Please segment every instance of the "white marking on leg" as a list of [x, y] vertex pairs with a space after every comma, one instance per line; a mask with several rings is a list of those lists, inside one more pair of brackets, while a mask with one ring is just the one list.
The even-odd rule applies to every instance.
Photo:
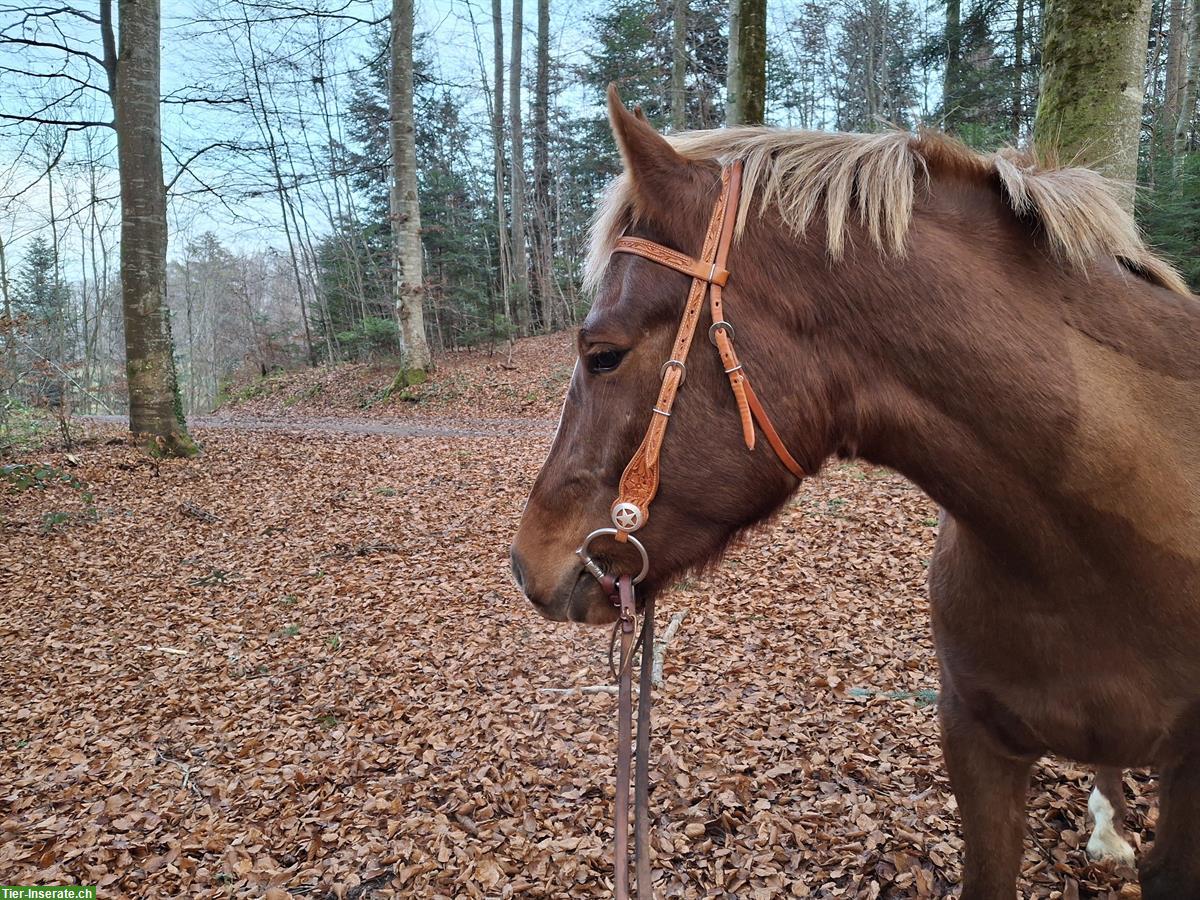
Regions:
[[1089, 798], [1088, 809], [1095, 823], [1094, 829], [1086, 847], [1088, 856], [1096, 860], [1115, 860], [1119, 865], [1132, 867], [1135, 863], [1134, 849], [1118, 830], [1114, 821], [1114, 807], [1098, 788], [1094, 788]]

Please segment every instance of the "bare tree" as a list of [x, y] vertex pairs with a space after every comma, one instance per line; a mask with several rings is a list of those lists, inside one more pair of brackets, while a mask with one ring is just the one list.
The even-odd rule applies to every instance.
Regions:
[[393, 290], [404, 349], [405, 382], [422, 376], [433, 366], [424, 328], [423, 305], [424, 298], [420, 208], [418, 191], [413, 112], [413, 46], [414, 12], [412, 0], [394, 0], [392, 12], [391, 63], [389, 91], [390, 129], [393, 170], [390, 197], [394, 271]]
[[1189, 5], [1186, 0], [1169, 0], [1165, 87], [1161, 111], [1156, 127], [1156, 137], [1169, 148], [1173, 145], [1175, 128], [1183, 102], [1183, 93], [1187, 75], [1189, 29], [1187, 11]]
[[101, 9], [106, 56], [115, 71], [115, 117], [121, 185], [121, 275], [131, 432], [145, 436], [159, 453], [180, 456], [194, 455], [198, 448], [187, 433], [177, 383], [169, 316], [166, 310], [166, 256], [167, 248], [166, 193], [162, 169], [160, 107], [160, 8], [158, 0], [119, 0], [120, 46], [115, 60], [109, 54], [112, 37], [110, 0], [102, 0]]
[[[169, 455], [193, 455], [197, 449], [187, 432], [178, 395], [170, 321], [165, 308], [166, 224], [166, 186], [163, 181], [160, 116], [160, 9], [158, 0], [119, 0], [120, 45], [114, 25], [112, 0], [100, 0], [97, 12], [67, 6], [27, 11], [19, 27], [4, 30], [0, 43], [11, 48], [61, 55], [58, 64], [41, 70], [21, 71], [5, 67], [8, 72], [57, 86], [59, 93], [30, 112], [0, 112], [0, 119], [34, 127], [33, 138], [41, 137], [50, 157], [43, 172], [53, 200], [53, 172], [63, 158], [70, 135], [93, 128], [115, 128], [120, 179], [121, 211], [121, 282], [130, 431], [147, 439], [154, 451]], [[70, 115], [81, 98], [108, 97], [114, 119]], [[96, 26], [102, 46], [98, 53], [72, 41], [69, 35]], [[33, 23], [48, 25], [55, 39], [45, 40], [38, 31], [23, 31]], [[57, 216], [52, 214], [52, 234], [58, 243]], [[47, 128], [58, 129], [54, 139], [46, 142]], [[98, 199], [93, 194], [88, 205], [94, 209]], [[97, 72], [103, 73], [103, 83], [93, 79]]]
[[533, 174], [533, 234], [535, 287], [543, 326], [546, 330], [552, 330], [555, 324], [554, 312], [556, 293], [553, 265], [553, 238], [550, 225], [551, 216], [549, 142], [549, 108], [550, 86], [549, 82], [550, 0], [538, 0], [538, 20], [533, 118], [534, 167]]
[[1011, 123], [1012, 141], [1020, 142], [1025, 109], [1024, 102], [1025, 54], [1026, 28], [1026, 0], [1016, 0], [1013, 35], [1014, 53], [1014, 60], [1012, 76]]
[[4, 320], [2, 329], [5, 341], [5, 365], [11, 375], [15, 375], [17, 369], [16, 352], [16, 339], [15, 330], [16, 324], [11, 303], [7, 263], [4, 238], [0, 235], [0, 299], [3, 305]]
[[[263, 65], [258, 56], [251, 20], [243, 7], [242, 17], [248, 61], [242, 68], [242, 78], [245, 91], [252, 100], [249, 106], [267, 154], [277, 197], [295, 285], [300, 304], [307, 359], [310, 366], [316, 366], [317, 356], [312, 337], [306, 301], [306, 293], [299, 250], [300, 236], [294, 227], [295, 215], [289, 204], [289, 194], [284, 178], [283, 163], [279, 140], [272, 119], [271, 108], [275, 104], [269, 103], [264, 88]], [[331, 339], [326, 329], [327, 352], [332, 357]]]
[[523, 31], [522, 0], [512, 0], [512, 37], [509, 74], [510, 137], [512, 152], [512, 165], [510, 182], [511, 198], [511, 250], [512, 280], [518, 326], [521, 333], [528, 334], [531, 326], [528, 261], [525, 240], [525, 186], [521, 97], [522, 41]]
[[943, 128], [953, 129], [958, 121], [960, 111], [959, 106], [962, 75], [962, 62], [961, 39], [962, 35], [961, 16], [961, 0], [947, 0], [946, 7], [945, 40], [946, 49], [943, 85]]
[[510, 286], [510, 258], [505, 205], [506, 183], [504, 105], [504, 67], [503, 24], [501, 16], [501, 0], [492, 0], [493, 46], [493, 82], [492, 133], [494, 153], [494, 181], [500, 280], [505, 318], [511, 320], [512, 316]]

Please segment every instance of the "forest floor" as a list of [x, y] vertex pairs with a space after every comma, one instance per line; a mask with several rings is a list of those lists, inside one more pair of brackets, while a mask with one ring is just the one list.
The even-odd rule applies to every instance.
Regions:
[[574, 345], [568, 333], [561, 332], [486, 348], [444, 354], [439, 360], [436, 375], [426, 384], [407, 387], [393, 385], [395, 366], [382, 363], [361, 363], [275, 373], [267, 376], [238, 379], [224, 388], [225, 399], [216, 415], [227, 421], [252, 419], [256, 421], [337, 416], [370, 420], [461, 418], [540, 418], [556, 420], [574, 363]]
[[[607, 632], [545, 622], [518, 595], [508, 575], [507, 546], [549, 441], [570, 360], [569, 338], [561, 335], [520, 346], [512, 364], [460, 359], [455, 401], [407, 403], [389, 414], [311, 398], [269, 410], [266, 393], [195, 426], [205, 452], [197, 460], [158, 462], [132, 448], [117, 424], [90, 422], [80, 446], [7, 460], [28, 484], [0, 487], [0, 641], [0, 881], [99, 884], [102, 897], [609, 897], [615, 702], [611, 695], [560, 692], [607, 681]], [[686, 611], [655, 699], [654, 785], [656, 897], [941, 897], [954, 890], [961, 864], [960, 826], [936, 744], [936, 672], [925, 602], [925, 567], [937, 525], [933, 505], [899, 476], [861, 465], [835, 465], [803, 487], [773, 524], [735, 547], [719, 571], [681, 582], [660, 600], [660, 621]], [[1036, 768], [1021, 891], [1035, 897], [1139, 896], [1131, 872], [1090, 865], [1084, 856], [1089, 771], [1052, 759]], [[1133, 840], [1153, 839], [1155, 782], [1139, 772], [1127, 776]], [[357, 392], [326, 372], [321, 395], [349, 397]], [[526, 402], [524, 385], [555, 393]]]

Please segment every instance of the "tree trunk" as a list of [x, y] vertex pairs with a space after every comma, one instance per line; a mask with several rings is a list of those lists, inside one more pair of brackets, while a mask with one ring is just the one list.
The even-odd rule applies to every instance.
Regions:
[[1189, 139], [1196, 98], [1196, 90], [1197, 82], [1200, 77], [1200, 0], [1189, 0], [1185, 12], [1187, 66], [1185, 79], [1180, 92], [1180, 108], [1174, 131], [1173, 155], [1177, 166], [1186, 151], [1190, 150]]
[[531, 323], [527, 253], [525, 243], [525, 181], [523, 147], [521, 95], [522, 39], [523, 33], [522, 0], [512, 0], [512, 35], [509, 76], [509, 99], [512, 164], [510, 183], [511, 195], [511, 251], [513, 292], [519, 331], [523, 334], [529, 334]]
[[187, 433], [177, 382], [169, 316], [166, 305], [166, 269], [167, 233], [165, 188], [162, 171], [160, 111], [160, 9], [158, 0], [118, 0], [119, 39], [114, 98], [122, 214], [121, 229], [121, 283], [131, 432], [146, 439], [153, 451], [171, 456], [193, 456], [199, 450]]
[[688, 0], [673, 0], [672, 63], [671, 88], [671, 126], [673, 131], [678, 132], [686, 129], [686, 68], [687, 64], [686, 45]]
[[1015, 20], [1013, 36], [1014, 44], [1014, 57], [1011, 111], [1011, 132], [1014, 143], [1020, 142], [1024, 113], [1024, 78], [1025, 60], [1024, 55], [1026, 35], [1025, 30], [1025, 0], [1016, 0]]
[[15, 382], [17, 373], [15, 325], [11, 303], [4, 241], [0, 236], [0, 298], [3, 304], [3, 311], [5, 319], [3, 331], [5, 339], [5, 363], [9, 374]]
[[1044, 42], [1041, 92], [1035, 124], [1035, 141], [1040, 152], [1064, 163], [1091, 165], [1120, 184], [1123, 205], [1132, 212], [1136, 175], [1151, 0], [1047, 0], [1044, 24]]
[[946, 57], [943, 87], [943, 127], [952, 131], [958, 120], [959, 110], [959, 93], [961, 89], [961, 0], [947, 0], [946, 24], [945, 28], [946, 40]]
[[742, 124], [742, 116], [739, 105], [742, 92], [741, 81], [742, 70], [738, 63], [740, 56], [740, 36], [741, 0], [731, 0], [729, 7], [729, 32], [727, 49], [726, 124], [730, 126]]
[[1173, 146], [1173, 139], [1183, 100], [1182, 94], [1187, 77], [1188, 33], [1186, 10], [1186, 0], [1168, 0], [1169, 6], [1165, 87], [1162, 108], [1155, 127], [1156, 139], [1165, 146]]
[[393, 247], [393, 297], [403, 345], [404, 382], [410, 384], [409, 372], [419, 381], [432, 368], [432, 361], [425, 333], [423, 314], [423, 267], [413, 111], [413, 46], [414, 12], [413, 0], [393, 0], [390, 75], [389, 86], [390, 137], [393, 166], [390, 200]]
[[550, 0], [538, 0], [538, 19], [535, 94], [533, 116], [534, 138], [534, 240], [536, 285], [538, 305], [543, 326], [548, 330], [553, 330], [556, 286], [553, 275], [553, 247], [550, 229], [549, 114], [549, 76]]
[[509, 253], [505, 204], [504, 110], [504, 73], [503, 32], [501, 14], [501, 0], [492, 0], [493, 42], [493, 90], [494, 100], [492, 126], [494, 150], [495, 202], [497, 221], [497, 239], [499, 263], [499, 281], [503, 299], [504, 317], [511, 322], [512, 317], [509, 270]]
[[898, 98], [894, 97], [890, 77], [890, 0], [885, 0], [879, 7], [879, 80], [880, 106], [879, 113], [893, 126], [897, 124], [896, 111], [898, 104]]
[[763, 123], [765, 111], [766, 73], [766, 0], [733, 0], [730, 7], [730, 31], [728, 63], [726, 120], [728, 125], [757, 125]]
[[867, 45], [865, 53], [864, 101], [866, 114], [865, 120], [860, 127], [869, 130], [874, 130], [877, 126], [877, 121], [880, 113], [878, 69], [876, 51], [878, 46], [876, 26], [879, 22], [874, 15], [870, 21], [867, 36]]

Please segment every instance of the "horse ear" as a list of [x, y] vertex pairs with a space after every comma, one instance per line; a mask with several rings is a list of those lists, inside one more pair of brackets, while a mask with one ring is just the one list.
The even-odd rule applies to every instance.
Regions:
[[677, 207], [681, 192], [693, 186], [695, 163], [680, 155], [650, 124], [640, 108], [631, 114], [621, 102], [615, 84], [610, 84], [607, 94], [609, 117], [615, 140], [635, 189], [635, 194], [640, 204], [651, 209], [659, 208], [668, 209]]

